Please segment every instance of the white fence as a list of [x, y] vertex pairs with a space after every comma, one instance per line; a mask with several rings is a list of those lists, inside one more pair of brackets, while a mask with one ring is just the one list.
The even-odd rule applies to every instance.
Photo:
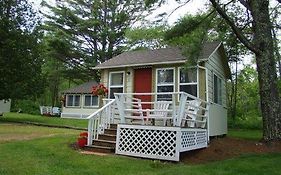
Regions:
[[207, 129], [195, 129], [175, 127], [161, 127], [151, 126], [133, 125], [119, 124], [117, 130], [116, 153], [117, 154], [139, 157], [157, 159], [164, 160], [179, 161], [180, 156], [180, 152], [207, 147]]

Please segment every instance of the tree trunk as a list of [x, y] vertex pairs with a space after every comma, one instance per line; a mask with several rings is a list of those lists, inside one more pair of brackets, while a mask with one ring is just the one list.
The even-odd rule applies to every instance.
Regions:
[[253, 45], [258, 49], [255, 53], [257, 66], [260, 93], [261, 103], [261, 108], [263, 120], [263, 139], [266, 141], [277, 140], [281, 140], [281, 119], [280, 100], [277, 85], [276, 62], [273, 53], [274, 53], [273, 40], [271, 32], [272, 28], [269, 15], [269, 0], [250, 0], [250, 9], [253, 19], [253, 34], [254, 32], [253, 41]]

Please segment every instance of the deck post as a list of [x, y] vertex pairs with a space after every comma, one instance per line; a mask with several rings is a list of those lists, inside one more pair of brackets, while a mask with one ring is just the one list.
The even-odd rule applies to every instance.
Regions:
[[185, 112], [184, 109], [185, 111], [185, 107], [187, 100], [187, 95], [185, 93], [181, 93], [180, 95], [179, 110], [177, 117], [177, 125], [175, 126], [179, 126], [181, 125], [181, 121]]
[[119, 113], [120, 117], [120, 121], [121, 123], [125, 123], [125, 114], [124, 110], [125, 110], [124, 104], [125, 100], [124, 95], [116, 94], [115, 93], [115, 97]]
[[92, 144], [93, 132], [93, 118], [91, 118], [90, 120], [89, 118], [88, 125], [88, 135], [87, 142], [87, 146], [90, 146]]
[[[178, 113], [177, 115], [176, 102], [176, 98], [177, 100], [176, 95], [174, 92], [172, 95], [172, 107], [173, 111], [172, 112], [173, 122], [173, 126], [176, 126], [177, 121], [177, 117]], [[179, 95], [178, 93], [177, 95]]]

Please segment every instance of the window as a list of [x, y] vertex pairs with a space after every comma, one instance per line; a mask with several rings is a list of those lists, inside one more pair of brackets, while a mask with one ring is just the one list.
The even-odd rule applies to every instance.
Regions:
[[[163, 69], [157, 69], [156, 72], [156, 79], [157, 77], [156, 86], [156, 91], [159, 92], [174, 92], [174, 68], [167, 68]], [[168, 94], [170, 95], [157, 95], [157, 100], [161, 101], [162, 100], [172, 100], [172, 95]]]
[[98, 96], [90, 95], [85, 95], [85, 99], [84, 104], [85, 107], [98, 107], [99, 103], [98, 105]]
[[80, 105], [80, 95], [67, 95], [66, 98], [66, 103], [67, 105], [65, 106], [70, 107], [79, 107]]
[[188, 68], [190, 69], [179, 68], [179, 91], [181, 92], [185, 92], [194, 96], [197, 97], [197, 68]]
[[112, 72], [110, 73], [109, 82], [110, 80], [109, 87], [109, 95], [110, 93], [109, 97], [112, 99], [115, 98], [114, 95], [114, 93], [123, 93], [124, 91], [124, 72]]
[[214, 103], [221, 104], [222, 104], [222, 79], [218, 77], [218, 76], [214, 74], [214, 84], [213, 82], [214, 86], [213, 88], [214, 92], [213, 91], [214, 98]]

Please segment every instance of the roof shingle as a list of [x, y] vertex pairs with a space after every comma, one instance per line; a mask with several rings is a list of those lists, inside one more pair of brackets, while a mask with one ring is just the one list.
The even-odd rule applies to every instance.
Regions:
[[62, 91], [61, 93], [66, 94], [88, 94], [92, 93], [92, 87], [96, 85], [98, 85], [98, 83], [94, 81], [90, 81], [88, 82], [87, 82], [75, 87]]
[[[185, 62], [187, 58], [182, 53], [181, 49], [174, 47], [167, 47], [169, 48], [164, 48], [153, 50], [144, 50], [125, 52], [121, 54], [116, 56], [109, 60], [96, 66], [95, 69], [101, 69], [119, 67], [128, 67], [133, 66], [152, 65], [157, 64], [168, 63]], [[220, 44], [220, 42], [210, 42], [205, 44], [204, 43], [199, 59], [207, 59], [214, 51]]]

